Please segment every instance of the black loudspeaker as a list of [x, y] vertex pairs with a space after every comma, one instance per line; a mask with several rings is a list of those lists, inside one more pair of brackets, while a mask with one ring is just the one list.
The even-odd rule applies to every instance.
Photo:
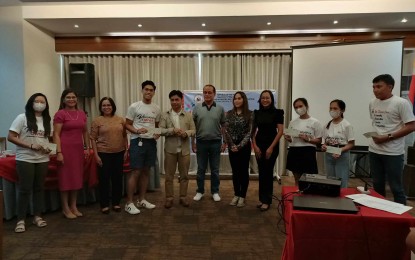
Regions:
[[69, 66], [69, 71], [70, 77], [69, 82], [70, 88], [74, 90], [80, 97], [95, 97], [95, 78], [94, 65], [90, 63], [70, 63]]
[[408, 147], [407, 160], [407, 164], [414, 165], [415, 165], [415, 147]]
[[406, 164], [404, 168], [403, 178], [404, 188], [405, 191], [407, 196], [411, 198], [414, 198], [415, 196], [415, 165], [407, 164]]

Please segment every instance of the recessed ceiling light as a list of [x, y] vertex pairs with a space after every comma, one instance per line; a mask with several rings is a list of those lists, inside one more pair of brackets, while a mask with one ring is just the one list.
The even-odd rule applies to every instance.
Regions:
[[142, 28], [140, 27], [144, 26], [142, 24], [138, 24], [138, 27]]
[[405, 18], [404, 17], [401, 21], [401, 23], [406, 23], [408, 20]]
[[74, 28], [79, 28], [79, 26], [80, 25], [76, 24], [75, 23]]
[[268, 26], [272, 24], [271, 22], [267, 22], [267, 24]]
[[338, 24], [338, 22], [339, 21], [335, 20], [334, 19], [333, 24]]
[[207, 25], [204, 23], [202, 23], [201, 26], [204, 27]]

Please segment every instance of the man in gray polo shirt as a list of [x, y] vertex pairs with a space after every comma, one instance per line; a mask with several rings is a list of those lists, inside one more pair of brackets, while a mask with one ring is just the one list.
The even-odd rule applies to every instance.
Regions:
[[220, 153], [225, 150], [225, 144], [222, 144], [222, 126], [225, 122], [224, 108], [214, 101], [216, 90], [213, 85], [208, 84], [204, 86], [203, 91], [204, 102], [196, 105], [193, 111], [193, 118], [196, 128], [196, 143], [193, 137], [192, 140], [192, 150], [196, 153], [198, 166], [197, 173], [197, 192], [193, 199], [198, 202], [204, 195], [204, 182], [208, 163], [209, 161], [211, 172], [211, 192], [214, 201], [220, 201], [221, 199], [219, 195], [219, 186], [220, 182], [219, 177]]

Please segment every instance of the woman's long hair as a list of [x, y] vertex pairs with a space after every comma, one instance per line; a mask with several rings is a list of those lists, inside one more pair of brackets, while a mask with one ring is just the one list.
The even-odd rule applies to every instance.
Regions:
[[237, 110], [234, 104], [234, 101], [237, 94], [238, 94], [242, 97], [243, 101], [242, 110], [242, 115], [246, 122], [250, 122], [249, 121], [251, 118], [251, 111], [249, 110], [249, 106], [247, 97], [245, 93], [241, 91], [238, 91], [234, 94], [232, 104], [233, 102], [233, 108], [232, 110], [236, 115], [237, 111]]
[[51, 118], [49, 112], [49, 106], [47, 98], [44, 94], [40, 93], [34, 93], [28, 100], [25, 106], [25, 113], [27, 122], [28, 130], [35, 133], [39, 130], [38, 129], [36, 121], [35, 110], [34, 112], [33, 105], [35, 100], [38, 96], [42, 96], [45, 100], [46, 104], [45, 110], [42, 111], [43, 125], [45, 130], [44, 137], [49, 137], [51, 132]]

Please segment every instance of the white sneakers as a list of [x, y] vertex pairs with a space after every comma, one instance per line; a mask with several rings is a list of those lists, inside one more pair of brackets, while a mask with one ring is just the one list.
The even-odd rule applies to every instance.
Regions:
[[245, 205], [245, 198], [239, 197], [239, 198], [238, 202], [236, 206], [239, 208], [246, 206]]
[[245, 206], [245, 198], [240, 197], [236, 196], [234, 196], [234, 197], [230, 203], [229, 205], [234, 206], [236, 206], [240, 208]]
[[137, 200], [137, 205], [138, 207], [142, 207], [148, 209], [154, 209], [156, 206], [153, 204], [149, 202], [144, 199], [140, 202], [141, 201]]
[[216, 202], [222, 201], [221, 200], [221, 199], [218, 193], [214, 193], [212, 196], [213, 200]]
[[196, 193], [196, 194], [193, 199], [193, 200], [198, 201], [200, 201], [204, 195], [205, 194], [200, 193]]
[[[204, 195], [204, 194], [197, 192], [193, 199], [193, 200], [198, 201], [200, 201]], [[221, 199], [218, 193], [214, 193], [212, 196], [213, 200], [216, 202], [222, 201], [221, 200]]]
[[125, 211], [128, 213], [133, 215], [141, 213], [140, 212], [140, 211], [137, 207], [147, 208], [145, 209], [154, 209], [156, 206], [153, 204], [152, 204], [144, 199], [141, 201], [137, 200], [137, 206], [136, 208], [136, 206], [132, 202], [125, 205]]
[[126, 204], [125, 207], [125, 211], [128, 213], [133, 215], [141, 213], [140, 212], [139, 208], [138, 210], [137, 208], [134, 204], [134, 203], [131, 202], [131, 203]]
[[232, 200], [229, 205], [234, 206], [236, 206], [238, 202], [239, 198], [238, 196], [234, 196]]

